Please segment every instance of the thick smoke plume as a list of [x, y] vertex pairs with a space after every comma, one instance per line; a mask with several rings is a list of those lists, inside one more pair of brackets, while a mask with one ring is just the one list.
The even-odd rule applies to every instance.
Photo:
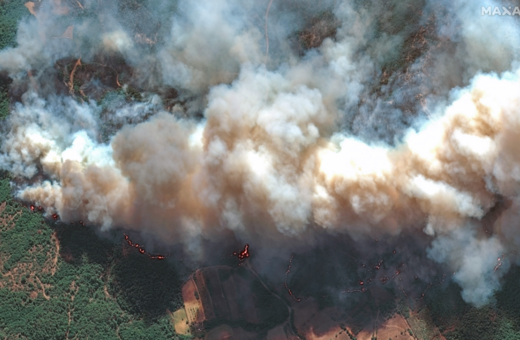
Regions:
[[[172, 30], [161, 33], [153, 50], [141, 44], [153, 38], [135, 34], [113, 11], [106, 11], [104, 33], [88, 37], [86, 20], [73, 26], [79, 36], [77, 45], [48, 43], [38, 38], [37, 30], [48, 27], [56, 11], [44, 6], [39, 17], [20, 24], [17, 47], [0, 51], [0, 67], [16, 79], [24, 79], [24, 71], [51, 66], [65, 56], [90, 60], [100, 53], [118, 53], [135, 69], [139, 83], [152, 89], [167, 85], [176, 89], [186, 105], [160, 109], [160, 100], [150, 95], [149, 102], [120, 106], [112, 119], [140, 118], [140, 122], [125, 125], [106, 140], [102, 137], [102, 108], [93, 101], [83, 103], [55, 94], [43, 94], [31, 86], [14, 106], [2, 139], [0, 167], [28, 180], [17, 192], [19, 198], [43, 206], [48, 214], [58, 213], [63, 221], [81, 221], [104, 228], [125, 228], [154, 234], [171, 244], [184, 244], [186, 250], [198, 255], [198, 242], [233, 234], [240, 240], [255, 240], [259, 247], [274, 244], [307, 244], [319, 233], [347, 233], [360, 240], [367, 236], [424, 232], [433, 239], [427, 256], [450, 267], [466, 301], [480, 306], [488, 302], [508, 264], [494, 272], [498, 257], [519, 248], [517, 220], [511, 207], [486, 235], [483, 218], [502, 199], [517, 205], [520, 180], [520, 71], [516, 64], [519, 30], [511, 18], [481, 17], [481, 4], [454, 3], [370, 2], [362, 6], [345, 1], [298, 4], [276, 0], [266, 15], [267, 2], [207, 1], [178, 5], [173, 16], [164, 20]], [[302, 52], [288, 39], [308, 24], [295, 18], [308, 16], [317, 11], [333, 14], [334, 33], [314, 48]], [[376, 81], [405, 56], [401, 53], [414, 26], [433, 27], [423, 39], [424, 54], [411, 62], [405, 74], [392, 76], [380, 85]], [[416, 23], [396, 22], [391, 30], [380, 27], [391, 6], [396, 15], [415, 7]], [[504, 34], [489, 36], [503, 28]]]

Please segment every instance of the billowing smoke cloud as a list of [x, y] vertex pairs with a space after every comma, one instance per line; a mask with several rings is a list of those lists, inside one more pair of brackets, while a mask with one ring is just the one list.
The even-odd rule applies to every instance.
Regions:
[[[345, 1], [325, 2], [312, 8], [335, 13], [334, 35], [324, 38], [320, 45], [303, 53], [292, 48], [289, 37], [305, 27], [306, 22], [285, 22], [299, 11], [308, 16], [310, 10], [287, 2], [273, 5], [269, 14], [254, 2], [212, 1], [179, 5], [172, 20], [171, 28], [153, 50], [138, 46], [138, 42], [153, 42], [151, 37], [133, 34], [130, 28], [114, 19], [97, 38], [90, 38], [88, 54], [85, 40], [69, 56], [90, 58], [100, 51], [121, 53], [128, 64], [150, 77], [140, 82], [171, 87], [193, 98], [194, 108], [203, 107], [203, 119], [189, 118], [190, 103], [172, 110], [160, 109], [160, 99], [152, 96], [149, 102], [119, 106], [111, 119], [122, 122], [145, 116], [140, 123], [126, 124], [105, 142], [101, 135], [102, 109], [95, 102], [81, 103], [54, 95], [44, 99], [30, 89], [14, 107], [2, 143], [0, 167], [29, 180], [39, 174], [43, 176], [19, 188], [18, 197], [45, 207], [47, 214], [58, 213], [63, 221], [81, 220], [104, 229], [123, 228], [154, 234], [197, 255], [199, 241], [232, 233], [241, 240], [254, 239], [257, 245], [309, 243], [319, 233], [349, 233], [355, 240], [371, 235], [426, 232], [433, 240], [427, 256], [448, 265], [463, 290], [463, 299], [478, 306], [485, 304], [499, 286], [500, 272], [493, 271], [499, 257], [518, 248], [515, 228], [496, 223], [491, 234], [483, 234], [481, 220], [497, 203], [499, 197], [517, 202], [520, 179], [520, 111], [520, 71], [515, 67], [518, 29], [509, 18], [480, 17], [480, 5], [430, 3], [408, 7], [401, 2], [394, 3], [395, 21], [415, 14], [419, 23], [398, 23], [386, 30], [379, 21], [389, 9], [374, 1], [358, 7]], [[13, 74], [39, 66], [42, 54], [23, 50], [24, 37], [37, 27], [34, 20], [20, 25], [19, 47], [0, 52], [0, 67]], [[424, 54], [412, 60], [404, 74], [385, 75], [403, 55], [411, 35], [427, 41]], [[435, 18], [430, 38], [412, 32], [439, 10], [449, 14], [453, 20], [449, 25]], [[492, 40], [494, 48], [489, 49], [488, 38], [496, 23], [512, 34]], [[267, 28], [264, 20], [254, 21], [260, 15], [279, 19]], [[40, 51], [59, 51], [47, 43], [32, 46]], [[63, 54], [55, 52], [46, 58], [49, 66]], [[510, 212], [503, 219], [518, 220]], [[270, 52], [266, 53], [268, 29]]]
[[[501, 258], [505, 250], [499, 239], [494, 236], [490, 238], [477, 238], [475, 229], [461, 227], [455, 230], [451, 234], [441, 236], [433, 241], [432, 248], [428, 250], [428, 255], [438, 261], [450, 263], [451, 267], [455, 271], [454, 280], [462, 286], [462, 296], [464, 300], [479, 307], [487, 303], [495, 290], [499, 288], [499, 279], [507, 268], [509, 262]], [[498, 262], [504, 267], [498, 272], [494, 270]]]

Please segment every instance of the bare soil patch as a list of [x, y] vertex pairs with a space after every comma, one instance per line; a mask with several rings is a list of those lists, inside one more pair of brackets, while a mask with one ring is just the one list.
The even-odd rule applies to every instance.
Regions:
[[73, 40], [73, 35], [74, 27], [72, 24], [70, 27], [69, 25], [63, 34], [62, 34], [60, 38], [67, 39]]
[[196, 322], [202, 322], [205, 318], [204, 310], [200, 301], [200, 296], [197, 288], [192, 278], [190, 278], [188, 282], [186, 282], [182, 288], [182, 294], [185, 308], [188, 320], [190, 324]]
[[27, 1], [24, 5], [29, 11], [33, 16], [36, 16], [36, 11], [35, 6], [36, 4], [34, 2], [30, 1], [28, 3]]
[[[0, 212], [0, 230], [7, 231], [12, 229], [16, 226], [15, 225], [14, 219], [21, 214], [21, 210], [13, 214], [9, 215], [2, 214], [2, 212]], [[5, 209], [5, 201], [4, 204], [4, 208], [1, 210]]]
[[410, 327], [404, 317], [396, 313], [392, 318], [388, 320], [380, 326], [377, 330], [373, 331], [365, 330], [361, 331], [357, 336], [357, 340], [371, 340], [375, 336], [379, 339], [406, 340], [413, 340], [415, 339], [409, 332]]
[[189, 324], [185, 308], [181, 308], [173, 313], [169, 312], [170, 316], [171, 316], [175, 331], [178, 334], [185, 335], [189, 334]]
[[43, 283], [41, 281], [36, 275], [35, 278], [36, 280], [40, 286], [42, 291], [41, 290], [43, 297], [47, 300], [51, 299], [50, 298], [46, 293], [45, 291], [45, 287]]

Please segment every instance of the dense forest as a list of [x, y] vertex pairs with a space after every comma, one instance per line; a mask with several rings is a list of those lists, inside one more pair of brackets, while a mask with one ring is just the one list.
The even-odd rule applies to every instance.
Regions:
[[155, 261], [136, 253], [136, 249], [127, 249], [127, 253], [123, 254], [125, 244], [121, 242], [115, 243], [100, 237], [90, 228], [79, 224], [67, 225], [45, 220], [40, 213], [13, 200], [10, 193], [9, 177], [4, 173], [0, 182], [0, 220], [0, 300], [2, 304], [0, 311], [0, 337], [26, 339], [64, 339], [68, 338], [87, 339], [182, 339], [174, 333], [170, 312], [182, 306], [180, 291], [181, 282], [174, 268], [166, 261]]
[[[14, 45], [16, 36], [17, 24], [21, 18], [29, 14], [22, 1], [12, 1], [2, 0], [0, 3], [0, 50]], [[10, 82], [10, 79], [0, 74], [0, 121], [6, 117], [9, 111], [9, 105], [8, 90]]]
[[[188, 339], [192, 337], [175, 334], [172, 313], [182, 306], [181, 286], [186, 275], [180, 265], [167, 261], [156, 261], [138, 253], [137, 249], [128, 247], [119, 230], [100, 236], [94, 228], [77, 223], [66, 224], [43, 217], [43, 212], [22, 203], [13, 198], [10, 174], [0, 172], [0, 339], [115, 339], [131, 340], [150, 339]], [[424, 304], [412, 312], [419, 316], [427, 314], [433, 325], [449, 340], [472, 340], [477, 339], [520, 340], [520, 268], [514, 267], [503, 278], [502, 287], [491, 304], [482, 308], [471, 307], [462, 300], [460, 287], [454, 283], [432, 287], [424, 297]], [[308, 273], [295, 271], [288, 282], [297, 297], [316, 298], [321, 309], [342, 304], [332, 298], [323, 282], [338, 283], [338, 286], [355, 285], [362, 277], [355, 277], [356, 267], [346, 260], [339, 269], [325, 260], [330, 255], [318, 251], [310, 255], [296, 255], [295, 259], [311, 269], [316, 280], [307, 281]], [[100, 69], [86, 63], [78, 66], [72, 94], [78, 100], [87, 100], [81, 93], [82, 79], [103, 74], [111, 89], [98, 98], [92, 96], [102, 108], [101, 117], [110, 113], [121, 103], [140, 100], [140, 92], [131, 86], [119, 88], [112, 83], [130, 78], [128, 66], [114, 56], [112, 69]], [[240, 323], [232, 324], [265, 336], [267, 330], [288, 320], [294, 329], [294, 313], [255, 280], [252, 289], [260, 321], [258, 325]], [[378, 301], [366, 298], [366, 308], [354, 313], [355, 306], [343, 307], [351, 320], [350, 329], [357, 333], [370, 323], [372, 314], [377, 313], [381, 319], [387, 319], [397, 312], [409, 319], [411, 310], [406, 301], [389, 299]], [[162, 16], [168, 15], [168, 10], [153, 10], [139, 4], [147, 1], [124, 0], [118, 2], [120, 12], [133, 18], [126, 22], [130, 31], [140, 32], [146, 28], [154, 30], [146, 34], [152, 36], [165, 29], [160, 23], [167, 21]], [[21, 0], [0, 0], [0, 49], [16, 45], [17, 23], [30, 14]], [[0, 127], [8, 116], [10, 104], [9, 90], [13, 80], [0, 72]], [[59, 60], [55, 65], [59, 81], [66, 80], [76, 60]], [[103, 138], [107, 138], [121, 126], [107, 124], [101, 127]], [[298, 33], [302, 40], [297, 48], [304, 49], [312, 47], [306, 39], [310, 33], [303, 31]], [[403, 66], [397, 63], [386, 65], [390, 73]], [[212, 328], [227, 320], [218, 320], [205, 326]], [[59, 31], [63, 31], [68, 22], [58, 22]], [[348, 258], [348, 250], [334, 250]], [[164, 102], [175, 95], [164, 93]], [[77, 12], [87, 19], [91, 13]], [[140, 27], [143, 22], [158, 23]], [[235, 257], [222, 260], [235, 263]], [[319, 20], [331, 20], [327, 15]], [[334, 33], [326, 31], [326, 37]], [[348, 335], [355, 340], [355, 334]], [[421, 333], [414, 329], [416, 336]]]

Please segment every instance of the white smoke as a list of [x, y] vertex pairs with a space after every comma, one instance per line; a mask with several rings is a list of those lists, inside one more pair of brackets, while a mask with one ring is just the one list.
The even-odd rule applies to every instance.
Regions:
[[[213, 1], [194, 5], [183, 4], [174, 18], [169, 39], [156, 52], [164, 84], [201, 96], [206, 92], [203, 121], [187, 118], [181, 108], [174, 113], [158, 110], [159, 100], [119, 107], [114, 119], [144, 116], [143, 112], [155, 111], [150, 119], [134, 125], [126, 125], [104, 144], [99, 131], [99, 107], [94, 103], [80, 104], [70, 99], [45, 100], [30, 92], [13, 108], [0, 152], [0, 167], [26, 179], [43, 172], [47, 179], [20, 189], [18, 197], [45, 207], [48, 214], [57, 212], [64, 221], [82, 220], [106, 229], [120, 227], [154, 233], [167, 242], [184, 244], [188, 251], [195, 251], [201, 240], [232, 232], [239, 238], [257, 240], [259, 245], [290, 240], [305, 242], [317, 232], [349, 233], [353, 236], [422, 231], [434, 238], [428, 255], [436, 261], [448, 264], [455, 272], [455, 280], [462, 286], [464, 300], [479, 306], [487, 302], [499, 285], [500, 275], [492, 271], [499, 255], [516, 249], [518, 243], [506, 241], [516, 231], [496, 225], [492, 237], [480, 235], [478, 222], [497, 202], [496, 196], [518, 201], [520, 174], [520, 135], [520, 70], [507, 71], [515, 59], [516, 39], [495, 39], [492, 44], [501, 54], [486, 49], [490, 23], [474, 24], [479, 12], [457, 1], [450, 12], [464, 28], [455, 34], [442, 24], [440, 36], [458, 38], [452, 66], [464, 70], [457, 77], [441, 71], [446, 51], [440, 51], [428, 70], [435, 73], [432, 83], [444, 86], [430, 97], [430, 119], [418, 122], [395, 138], [395, 147], [381, 141], [358, 137], [337, 125], [368, 109], [374, 74], [380, 77], [384, 54], [404, 43], [403, 35], [375, 35], [375, 17], [366, 9], [339, 2], [334, 8], [336, 17], [341, 23], [334, 37], [325, 39], [320, 47], [300, 57], [281, 41], [295, 27], [273, 24], [284, 32], [272, 35], [273, 44], [280, 49], [271, 56], [264, 55], [264, 32], [249, 21], [257, 9], [251, 2], [241, 6], [229, 1]], [[382, 114], [389, 126], [380, 127], [383, 135], [403, 128], [404, 111], [396, 107], [385, 113], [385, 108], [416, 92], [404, 85], [400, 88], [388, 87], [380, 91], [388, 98], [377, 98], [374, 111], [359, 115], [354, 122], [368, 129], [378, 125]], [[133, 65], [139, 65], [130, 36], [114, 23], [114, 29], [104, 33], [100, 41], [102, 48], [123, 53]], [[23, 51], [19, 47], [0, 52], [0, 60], [20, 60]], [[32, 61], [1, 65], [15, 72], [32, 67], [36, 57], [23, 57]], [[410, 68], [430, 66], [425, 59], [417, 59]], [[516, 33], [516, 26], [505, 20], [499, 24]], [[281, 62], [280, 53], [288, 56]]]
[[[509, 263], [507, 259], [502, 259], [505, 249], [498, 238], [494, 237], [488, 238], [478, 238], [474, 229], [470, 227], [462, 227], [449, 234], [435, 239], [432, 244], [432, 248], [428, 249], [428, 256], [439, 262], [450, 263], [451, 269], [455, 271], [454, 280], [462, 286], [462, 296], [465, 301], [474, 305], [480, 307], [488, 303], [500, 285], [499, 280], [509, 267]], [[501, 263], [500, 270], [494, 270], [498, 263]]]

